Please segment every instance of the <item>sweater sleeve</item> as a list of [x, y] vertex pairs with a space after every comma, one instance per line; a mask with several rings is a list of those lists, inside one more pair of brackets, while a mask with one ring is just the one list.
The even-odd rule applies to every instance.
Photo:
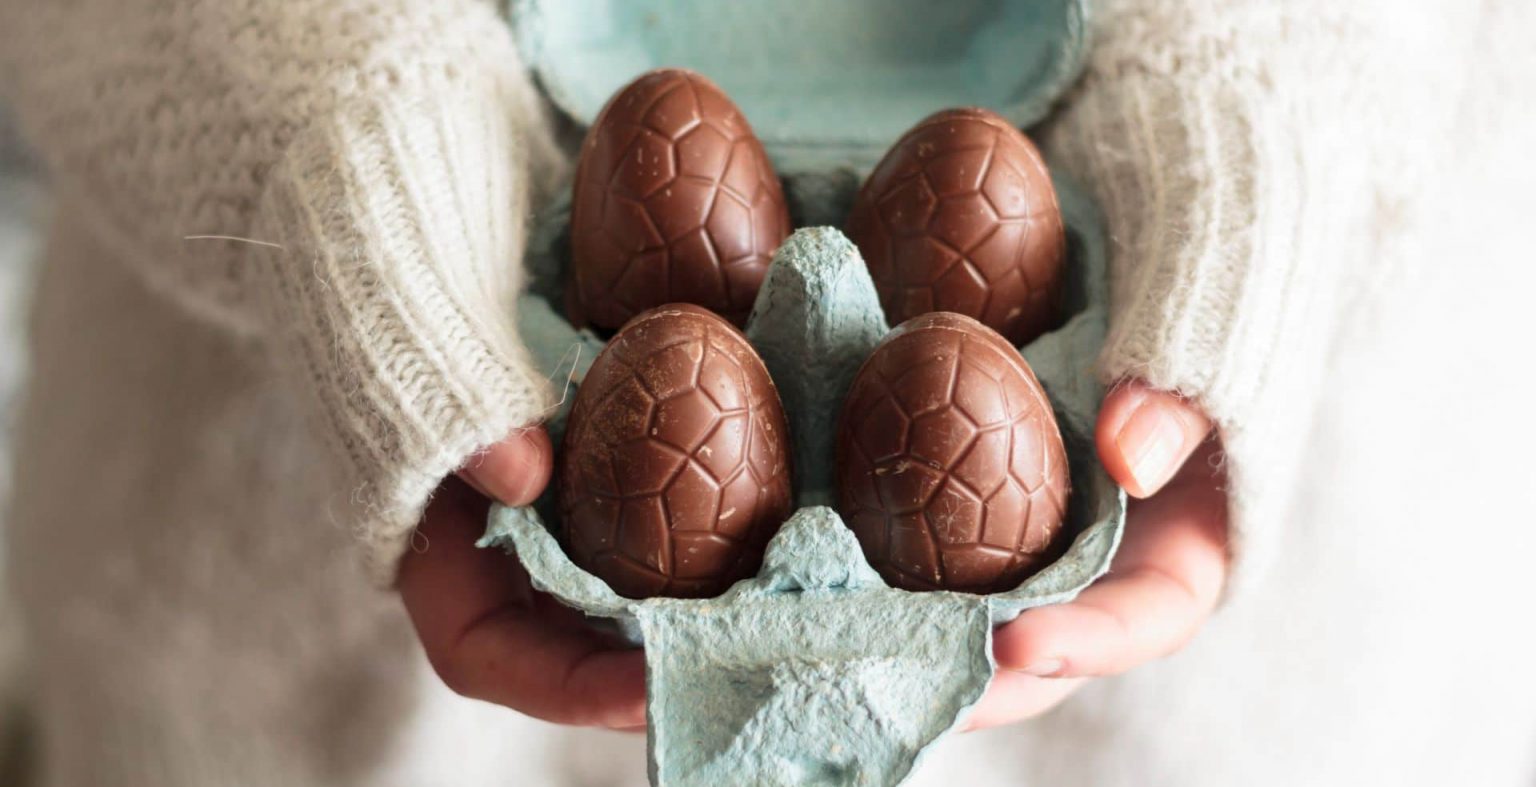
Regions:
[[1260, 577], [1281, 536], [1288, 493], [1300, 464], [1318, 388], [1348, 286], [1369, 277], [1377, 214], [1390, 210], [1394, 197], [1373, 186], [1370, 166], [1411, 166], [1382, 161], [1394, 145], [1380, 133], [1389, 112], [1368, 89], [1386, 64], [1362, 62], [1355, 52], [1383, 52], [1337, 3], [1262, 4], [1214, 0], [1166, 2], [1103, 2], [1095, 19], [1094, 55], [1083, 81], [1041, 136], [1054, 161], [1085, 182], [1104, 210], [1111, 235], [1111, 326], [1099, 363], [1104, 383], [1133, 376], [1196, 399], [1218, 424], [1226, 454], [1233, 572], [1228, 594]]
[[474, 452], [539, 417], [547, 398], [545, 381], [530, 368], [512, 323], [529, 202], [559, 177], [562, 164], [540, 101], [517, 59], [508, 31], [490, 3], [471, 0], [253, 0], [249, 2], [102, 0], [32, 3], [2, 0], [9, 23], [0, 43], [7, 87], [24, 127], [52, 170], [56, 187], [90, 212], [78, 220], [110, 240], [153, 289], [264, 349], [314, 404], [334, 455], [348, 483], [339, 490], [377, 580], [386, 585], [433, 488]]

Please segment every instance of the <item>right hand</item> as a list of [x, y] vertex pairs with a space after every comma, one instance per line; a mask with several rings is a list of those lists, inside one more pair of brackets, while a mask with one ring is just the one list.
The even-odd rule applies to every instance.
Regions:
[[534, 717], [564, 724], [642, 731], [646, 725], [643, 651], [592, 629], [580, 613], [533, 589], [519, 561], [499, 550], [476, 548], [475, 541], [483, 534], [492, 498], [511, 506], [530, 504], [543, 491], [551, 475], [553, 454], [547, 433], [539, 426], [523, 430], [477, 456], [466, 468], [440, 485], [428, 507], [417, 536], [400, 565], [398, 588], [429, 660], [442, 680], [458, 694], [506, 706]]
[[1224, 473], [1215, 462], [1220, 441], [1208, 438], [1213, 423], [1194, 403], [1136, 381], [1117, 386], [1106, 395], [1096, 430], [1098, 453], [1106, 470], [1131, 496], [1123, 540], [1110, 571], [1071, 602], [1031, 609], [994, 632], [994, 654], [999, 667], [994, 682], [966, 723], [973, 729], [1010, 723], [1040, 715], [1065, 699], [1088, 678], [1117, 674], [1179, 650], [1199, 631], [1216, 606], [1227, 576], [1227, 505]]

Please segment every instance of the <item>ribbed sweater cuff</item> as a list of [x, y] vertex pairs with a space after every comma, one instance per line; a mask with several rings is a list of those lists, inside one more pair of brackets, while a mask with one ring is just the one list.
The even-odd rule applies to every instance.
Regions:
[[320, 418], [349, 480], [347, 510], [363, 512], [355, 527], [374, 578], [387, 586], [433, 489], [475, 452], [539, 417], [547, 401], [546, 382], [530, 368], [515, 332], [511, 310], [519, 285], [527, 196], [526, 159], [511, 113], [520, 103], [493, 87], [482, 90], [448, 90], [432, 95], [382, 95], [352, 104], [301, 132], [269, 178], [261, 209], [259, 238], [276, 239], [281, 248], [265, 250], [260, 274], [273, 324], [289, 339], [286, 363], [316, 396]]
[[1046, 135], [1047, 148], [1061, 164], [1088, 184], [1104, 209], [1112, 238], [1111, 325], [1098, 365], [1105, 383], [1132, 376], [1195, 399], [1218, 423], [1226, 450], [1233, 587], [1253, 580], [1269, 560], [1290, 481], [1287, 473], [1304, 437], [1311, 397], [1306, 387], [1319, 368], [1330, 324], [1319, 305], [1331, 289], [1333, 273], [1319, 268], [1330, 257], [1297, 247], [1297, 226], [1309, 220], [1304, 203], [1294, 117], [1283, 117], [1282, 103], [1261, 84], [1216, 67], [1169, 71], [1133, 67], [1093, 77]]

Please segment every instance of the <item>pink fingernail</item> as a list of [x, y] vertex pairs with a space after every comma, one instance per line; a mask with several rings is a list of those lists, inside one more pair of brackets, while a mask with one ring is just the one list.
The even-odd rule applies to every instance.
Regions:
[[475, 476], [473, 471], [465, 468], [458, 471], [457, 476], [477, 492], [483, 496], [488, 498], [492, 497], [491, 493], [481, 484]]
[[[540, 493], [547, 478], [547, 466], [551, 460], [546, 442], [518, 435], [510, 439], [507, 443], [474, 457], [459, 475], [488, 497], [509, 505], [522, 505], [529, 502]], [[517, 440], [525, 441], [524, 446], [512, 445]]]
[[1130, 472], [1143, 492], [1151, 492], [1164, 484], [1177, 468], [1177, 461], [1184, 447], [1184, 432], [1178, 418], [1149, 399], [1141, 404], [1123, 426], [1116, 437], [1116, 443], [1125, 458]]

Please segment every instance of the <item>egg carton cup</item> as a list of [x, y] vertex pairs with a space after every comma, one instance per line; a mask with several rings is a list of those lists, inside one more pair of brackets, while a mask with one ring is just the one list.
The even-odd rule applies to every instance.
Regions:
[[[1102, 391], [1091, 370], [1106, 329], [1105, 238], [1100, 217], [1078, 188], [1058, 175], [1055, 182], [1068, 235], [1068, 321], [1022, 349], [1051, 398], [1068, 452], [1072, 489], [1064, 529], [1072, 545], [1059, 560], [1010, 591], [988, 595], [947, 592], [910, 592], [891, 588], [869, 567], [853, 534], [833, 508], [833, 444], [842, 398], [859, 366], [889, 330], [872, 281], [856, 247], [834, 227], [815, 226], [795, 232], [776, 253], [745, 330], [778, 387], [790, 423], [798, 509], [771, 540], [759, 573], [711, 599], [625, 599], [571, 561], [560, 541], [555, 502], [549, 494], [529, 508], [495, 507], [480, 546], [505, 549], [519, 558], [535, 587], [645, 646], [649, 774], [656, 785], [782, 784], [883, 785], [900, 783], [937, 739], [956, 728], [993, 678], [992, 629], [1032, 607], [1069, 601], [1108, 569], [1123, 530], [1127, 500], [1096, 460], [1091, 436]], [[548, 425], [558, 445], [575, 390], [604, 343], [595, 333], [573, 328], [559, 313], [569, 207], [561, 203], [539, 222], [528, 253], [532, 284], [518, 306], [521, 332], [537, 362], [552, 379], [570, 386]], [[841, 222], [860, 180], [851, 168], [786, 177], [786, 191], [797, 226]]]

